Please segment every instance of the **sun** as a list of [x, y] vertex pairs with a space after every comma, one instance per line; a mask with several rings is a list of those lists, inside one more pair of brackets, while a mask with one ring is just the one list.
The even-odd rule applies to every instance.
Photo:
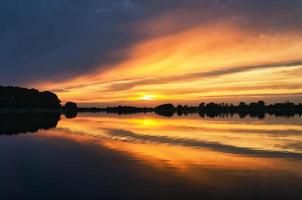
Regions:
[[140, 99], [145, 101], [149, 101], [154, 100], [155, 96], [153, 95], [145, 95], [140, 98]]

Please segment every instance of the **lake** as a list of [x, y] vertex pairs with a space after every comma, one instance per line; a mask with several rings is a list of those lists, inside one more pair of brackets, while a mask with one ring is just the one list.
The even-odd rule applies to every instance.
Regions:
[[143, 114], [123, 115], [82, 113], [68, 118], [54, 114], [0, 114], [0, 178], [1, 184], [0, 199], [155, 199], [297, 199], [302, 200], [302, 118], [297, 116], [290, 118], [267, 116], [263, 119], [247, 117], [242, 119], [235, 115], [231, 117], [202, 118], [197, 115], [185, 116], [164, 117], [153, 114]]

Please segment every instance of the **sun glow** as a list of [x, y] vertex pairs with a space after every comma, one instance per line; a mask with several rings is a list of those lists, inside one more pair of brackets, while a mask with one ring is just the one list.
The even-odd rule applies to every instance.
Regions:
[[155, 99], [155, 96], [153, 95], [145, 95], [141, 97], [140, 98], [140, 99], [146, 101], [150, 101]]

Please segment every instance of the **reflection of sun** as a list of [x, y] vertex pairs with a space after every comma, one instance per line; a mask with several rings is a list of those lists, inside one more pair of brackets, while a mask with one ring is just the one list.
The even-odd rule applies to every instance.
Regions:
[[152, 95], [145, 95], [140, 98], [142, 100], [149, 101], [154, 100], [154, 97], [156, 96]]
[[142, 126], [149, 127], [159, 126], [160, 124], [157, 120], [153, 119], [148, 119], [147, 118], [139, 120], [139, 122]]

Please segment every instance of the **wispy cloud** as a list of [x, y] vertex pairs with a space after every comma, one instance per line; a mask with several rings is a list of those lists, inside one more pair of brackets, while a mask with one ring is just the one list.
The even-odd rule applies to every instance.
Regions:
[[56, 82], [73, 78], [83, 74], [87, 74], [109, 65], [113, 66], [127, 57], [126, 54], [115, 54], [116, 51], [129, 48], [134, 44], [153, 37], [161, 36], [189, 29], [195, 26], [204, 26], [208, 24], [224, 21], [226, 23], [235, 23], [243, 30], [248, 32], [255, 31], [258, 35], [269, 32], [276, 34], [283, 32], [301, 32], [302, 4], [300, 0], [288, 0], [284, 1], [268, 0], [255, 0], [251, 1], [239, 0], [226, 0], [222, 1], [204, 0], [200, 1], [192, 0], [178, 0], [172, 1], [152, 0], [123, 0], [119, 1], [105, 0], [77, 1], [63, 0], [41, 1], [31, 0], [25, 1], [12, 0], [0, 2], [0, 21], [1, 25], [0, 36], [0, 66], [1, 84], [29, 84], [33, 82], [52, 81]]
[[241, 66], [237, 66], [225, 68], [221, 67], [219, 69], [205, 72], [198, 72], [185, 74], [181, 75], [164, 77], [156, 78], [152, 78], [129, 80], [125, 82], [121, 83], [114, 83], [109, 86], [107, 90], [110, 91], [118, 91], [127, 90], [137, 86], [144, 85], [162, 84], [166, 83], [184, 81], [198, 79], [206, 78], [223, 76], [231, 74], [239, 73], [260, 69], [278, 68], [291, 67], [295, 67], [301, 65], [302, 65], [302, 60], [296, 60], [294, 61], [290, 61], [275, 63], [269, 63], [253, 65]]

